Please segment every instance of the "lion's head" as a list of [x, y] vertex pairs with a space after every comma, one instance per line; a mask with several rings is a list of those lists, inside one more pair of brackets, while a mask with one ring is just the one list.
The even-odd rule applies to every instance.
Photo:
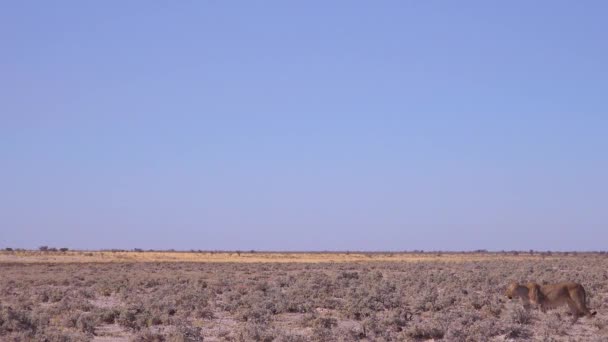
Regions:
[[527, 286], [524, 286], [516, 282], [511, 282], [507, 287], [505, 292], [505, 296], [509, 299], [522, 299], [527, 300], [529, 296], [529, 290]]
[[505, 292], [505, 296], [509, 299], [513, 299], [513, 297], [518, 297], [517, 290], [520, 286], [518, 283], [514, 282], [511, 282], [507, 287]]

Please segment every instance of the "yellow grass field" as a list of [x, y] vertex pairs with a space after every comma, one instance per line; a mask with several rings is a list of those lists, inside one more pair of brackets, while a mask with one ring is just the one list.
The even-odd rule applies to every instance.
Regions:
[[523, 253], [517, 255], [508, 253], [387, 253], [335, 252], [299, 252], [295, 253], [285, 252], [141, 252], [123, 251], [119, 252], [105, 251], [79, 251], [57, 252], [19, 251], [7, 252], [3, 250], [0, 254], [0, 263], [98, 263], [121, 262], [184, 262], [207, 263], [329, 263], [374, 262], [457, 262], [479, 261], [548, 259], [553, 257], [547, 255]]

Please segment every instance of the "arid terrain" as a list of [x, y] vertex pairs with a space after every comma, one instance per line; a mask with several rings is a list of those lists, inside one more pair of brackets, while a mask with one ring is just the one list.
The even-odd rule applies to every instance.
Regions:
[[[524, 340], [553, 341], [608, 341], [608, 256], [600, 253], [266, 253], [256, 252], [56, 252], [4, 251], [0, 254], [0, 341], [400, 341], [507, 341]], [[592, 318], [581, 318], [574, 324], [566, 306], [544, 313], [535, 309], [525, 310], [519, 302], [504, 298], [504, 287], [511, 281], [548, 283], [571, 280], [582, 283], [587, 291], [588, 306], [599, 314]]]

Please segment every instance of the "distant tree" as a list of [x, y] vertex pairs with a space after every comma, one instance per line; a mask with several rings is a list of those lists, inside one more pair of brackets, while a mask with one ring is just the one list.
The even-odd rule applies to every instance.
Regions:
[[53, 252], [57, 252], [58, 251], [57, 248], [53, 247], [54, 248], [49, 248], [48, 251]]
[[12, 248], [8, 247], [7, 248], [6, 246], [5, 251], [10, 252], [14, 251], [13, 250]]
[[40, 251], [45, 252], [49, 250], [49, 247], [47, 246], [40, 246], [39, 249]]
[[139, 248], [134, 248], [133, 251], [136, 252], [144, 252], [143, 249]]
[[62, 252], [66, 252], [70, 249], [68, 248], [65, 247], [58, 249]]

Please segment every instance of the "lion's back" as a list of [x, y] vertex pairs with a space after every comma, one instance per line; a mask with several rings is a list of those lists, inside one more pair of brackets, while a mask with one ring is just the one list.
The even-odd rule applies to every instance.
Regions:
[[582, 285], [578, 283], [570, 281], [567, 281], [554, 284], [550, 284], [542, 286], [542, 291], [546, 299], [552, 304], [558, 304], [567, 300], [570, 299], [577, 303], [585, 303], [585, 291]]

